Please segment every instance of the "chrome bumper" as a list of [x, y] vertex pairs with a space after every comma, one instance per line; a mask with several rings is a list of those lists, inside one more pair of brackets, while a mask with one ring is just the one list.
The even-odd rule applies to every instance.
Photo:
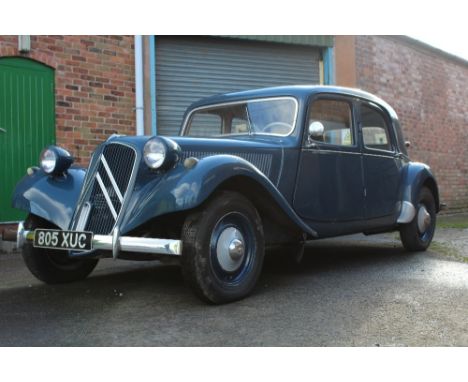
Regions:
[[[119, 251], [167, 255], [178, 256], [182, 254], [182, 240], [162, 239], [124, 236], [120, 236], [116, 229], [112, 235], [93, 235], [93, 250], [107, 250], [112, 251], [113, 257], [117, 259]], [[17, 246], [19, 250], [23, 246], [25, 242], [30, 242], [34, 241], [34, 231], [25, 230], [22, 222], [18, 223], [17, 238]]]

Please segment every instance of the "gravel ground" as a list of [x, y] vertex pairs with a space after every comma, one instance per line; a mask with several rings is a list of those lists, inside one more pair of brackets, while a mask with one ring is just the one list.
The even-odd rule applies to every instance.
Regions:
[[[468, 262], [468, 214], [458, 214], [454, 215], [443, 215], [438, 218], [441, 225], [437, 227], [433, 241], [431, 245], [431, 253], [453, 260]], [[385, 242], [395, 246], [399, 246], [400, 242], [398, 233], [383, 234], [383, 235], [370, 236], [365, 240], [361, 235], [353, 235], [354, 240], [362, 240], [374, 242]]]
[[434, 240], [434, 249], [441, 253], [459, 260], [463, 261], [468, 262], [468, 229], [456, 229], [442, 228], [437, 231]]
[[[367, 237], [360, 235], [314, 242], [307, 249], [301, 269], [295, 272], [286, 270], [274, 260], [267, 261], [256, 291], [250, 297], [238, 302], [221, 306], [206, 305], [193, 296], [184, 284], [178, 267], [153, 263], [104, 260], [87, 280], [67, 285], [45, 285], [34, 279], [25, 267], [19, 255], [0, 255], [0, 346], [285, 346], [468, 346], [468, 263], [464, 262], [468, 230], [441, 229], [437, 231], [436, 241], [429, 252], [408, 254], [404, 252], [394, 233]], [[458, 256], [446, 248], [457, 248]]]
[[[429, 253], [444, 258], [457, 261], [468, 262], [468, 228], [437, 228]], [[382, 243], [382, 244], [397, 247], [401, 246], [401, 244], [398, 233], [389, 233], [387, 234], [368, 236], [357, 235], [349, 236], [348, 239], [353, 242], [357, 242]]]

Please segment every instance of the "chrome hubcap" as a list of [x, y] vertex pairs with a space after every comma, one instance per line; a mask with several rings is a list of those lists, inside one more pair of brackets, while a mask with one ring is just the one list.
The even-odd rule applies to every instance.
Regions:
[[421, 206], [418, 211], [417, 219], [417, 223], [418, 229], [421, 234], [425, 232], [430, 225], [431, 223], [431, 217], [427, 210], [425, 206]]
[[243, 235], [239, 230], [233, 227], [228, 227], [222, 231], [217, 242], [216, 249], [216, 253], [219, 264], [224, 271], [233, 272], [237, 270], [241, 265], [243, 261], [245, 253], [245, 247]]
[[238, 239], [233, 239], [229, 245], [229, 254], [232, 260], [236, 261], [242, 258], [244, 254], [244, 246], [243, 242]]

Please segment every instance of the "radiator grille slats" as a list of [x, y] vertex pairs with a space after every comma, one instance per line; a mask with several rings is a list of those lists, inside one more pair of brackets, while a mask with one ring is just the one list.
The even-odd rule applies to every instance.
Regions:
[[129, 183], [132, 170], [134, 164], [135, 156], [134, 150], [126, 146], [116, 144], [112, 144], [107, 146], [103, 153], [119, 188], [123, 195], [127, 189]]
[[100, 157], [96, 170], [92, 173], [88, 173], [85, 182], [85, 186], [91, 182], [91, 190], [83, 202], [84, 203], [88, 202], [91, 207], [91, 211], [85, 227], [85, 231], [90, 231], [96, 234], [110, 234], [122, 209], [126, 193], [129, 187], [131, 177], [135, 163], [136, 157], [135, 151], [130, 147], [119, 144], [113, 143], [107, 145], [104, 149]]
[[251, 163], [256, 167], [264, 174], [269, 178], [271, 178], [271, 174], [272, 154], [257, 153], [233, 152], [224, 152], [192, 151], [184, 151], [182, 154], [182, 161], [189, 157], [194, 157], [200, 159], [210, 156], [215, 155], [227, 154], [237, 156], [242, 158]]

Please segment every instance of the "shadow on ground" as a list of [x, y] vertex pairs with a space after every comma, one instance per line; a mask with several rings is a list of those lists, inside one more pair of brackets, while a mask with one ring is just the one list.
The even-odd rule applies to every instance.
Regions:
[[[309, 246], [299, 269], [291, 269], [275, 256], [270, 257], [266, 263], [257, 287], [251, 296], [241, 301], [221, 306], [210, 306], [198, 300], [185, 285], [179, 267], [148, 263], [103, 261], [87, 280], [65, 285], [45, 285], [36, 281], [26, 272], [20, 259], [0, 260], [0, 345], [61, 346], [101, 345], [178, 346], [216, 346], [363, 345], [388, 344], [460, 344], [460, 336], [446, 337], [441, 328], [452, 318], [445, 314], [446, 305], [452, 304], [458, 297], [458, 292], [440, 290], [440, 284], [433, 287], [425, 273], [436, 266], [431, 263], [431, 257], [421, 253], [409, 254], [391, 240], [374, 243], [367, 240], [342, 240], [316, 241]], [[443, 313], [427, 311], [428, 304], [438, 304]], [[420, 329], [412, 320], [424, 322]], [[460, 298], [466, 295], [466, 290], [460, 290]], [[416, 328], [419, 334], [413, 339]]]
[[[108, 258], [100, 261], [105, 264], [97, 268], [86, 280], [69, 284], [53, 285], [47, 285], [39, 282], [31, 276], [26, 285], [0, 289], [0, 303], [8, 301], [17, 302], [25, 298], [32, 298], [31, 304], [35, 301], [43, 303], [40, 298], [46, 294], [57, 295], [67, 294], [70, 298], [68, 304], [76, 302], [75, 297], [84, 297], [95, 302], [101, 298], [120, 297], [124, 288], [127, 293], [149, 292], [154, 293], [165, 293], [172, 297], [176, 294], [181, 294], [180, 298], [188, 301], [195, 300], [196, 305], [199, 301], [192, 296], [185, 284], [179, 267], [164, 265], [158, 262], [134, 262], [120, 261], [114, 262]], [[300, 276], [310, 276], [329, 271], [337, 271], [378, 266], [381, 262], [386, 264], [390, 262], [399, 263], [405, 262], [412, 256], [417, 255], [405, 252], [401, 246], [395, 246], [391, 244], [375, 244], [363, 242], [358, 242], [351, 244], [328, 240], [309, 244], [305, 251], [303, 259], [300, 265], [296, 267], [291, 266], [284, 261], [284, 254], [279, 249], [268, 253], [260, 281], [277, 277], [281, 277], [293, 279]]]

